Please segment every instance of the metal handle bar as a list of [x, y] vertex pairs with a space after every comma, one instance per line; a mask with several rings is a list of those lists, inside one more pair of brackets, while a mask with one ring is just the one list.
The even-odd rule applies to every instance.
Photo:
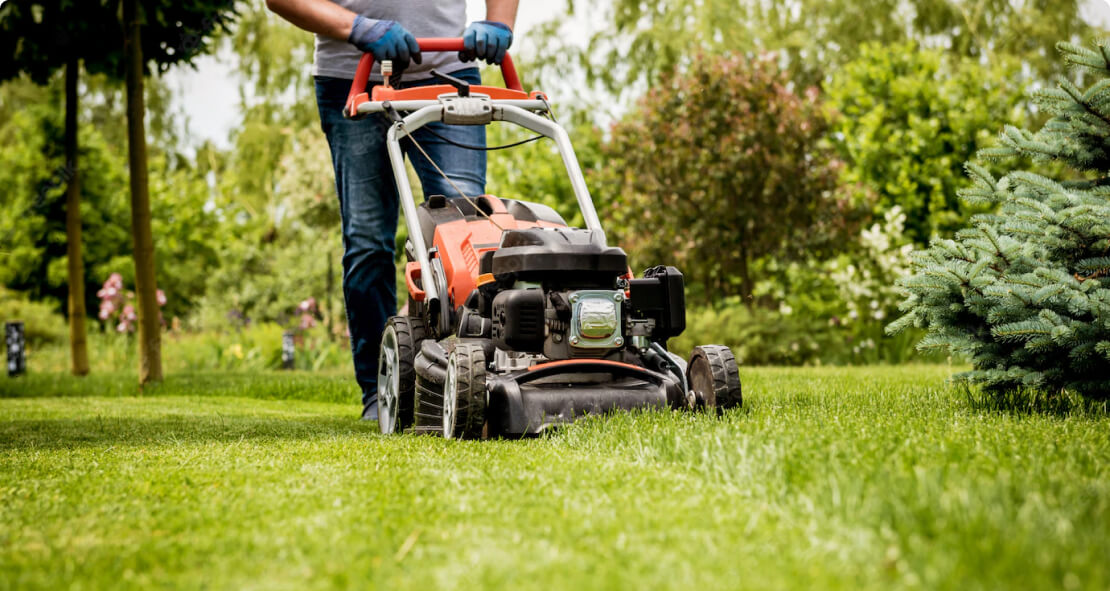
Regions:
[[[545, 112], [549, 110], [549, 105], [545, 101], [537, 99], [495, 99], [491, 101], [494, 106], [507, 105], [538, 112]], [[400, 112], [416, 111], [424, 107], [443, 104], [438, 100], [393, 100], [388, 103], [396, 110]], [[385, 102], [367, 102], [360, 104], [357, 108], [357, 114], [379, 113], [385, 111]], [[485, 95], [474, 94], [473, 97], [481, 97]]]
[[[365, 92], [375, 59], [371, 53], [364, 53], [359, 62], [346, 104], [351, 105], [358, 94]], [[438, 52], [461, 51], [465, 49], [463, 38], [418, 38], [417, 42], [422, 52]], [[507, 51], [501, 64], [502, 73], [507, 88], [513, 90], [524, 91], [510, 56]]]

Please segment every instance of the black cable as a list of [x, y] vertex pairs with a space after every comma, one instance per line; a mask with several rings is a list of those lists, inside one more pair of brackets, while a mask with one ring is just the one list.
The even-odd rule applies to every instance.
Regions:
[[539, 140], [546, 136], [539, 135], [514, 143], [491, 147], [485, 146], [478, 146], [457, 142], [438, 133], [428, 127], [424, 127], [423, 130], [440, 139], [452, 145], [465, 149], [477, 151], [492, 151], [506, 149], [516, 147]]

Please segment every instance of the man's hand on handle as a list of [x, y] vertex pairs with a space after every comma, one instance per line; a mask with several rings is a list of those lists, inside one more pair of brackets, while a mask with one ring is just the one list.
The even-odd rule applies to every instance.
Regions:
[[408, 67], [410, 60], [418, 64], [423, 63], [420, 49], [415, 37], [398, 22], [390, 20], [375, 20], [356, 14], [348, 41], [354, 45], [361, 51], [373, 54], [375, 61], [380, 63], [385, 60], [392, 60], [394, 72], [400, 73]]
[[463, 38], [465, 49], [458, 54], [461, 61], [470, 61], [480, 58], [490, 64], [500, 64], [503, 60], [507, 50], [511, 45], [514, 36], [509, 26], [500, 22], [490, 20], [474, 21], [468, 26], [463, 34]]

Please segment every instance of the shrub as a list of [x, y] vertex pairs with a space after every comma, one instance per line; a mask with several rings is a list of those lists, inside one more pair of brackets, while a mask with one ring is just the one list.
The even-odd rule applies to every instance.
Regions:
[[1020, 99], [1022, 88], [1018, 66], [1002, 58], [985, 65], [974, 59], [953, 57], [939, 50], [923, 48], [912, 42], [889, 45], [870, 43], [861, 46], [859, 57], [836, 72], [828, 87], [828, 106], [840, 115], [833, 120], [831, 137], [840, 157], [845, 161], [844, 181], [865, 186], [878, 196], [874, 210], [878, 216], [898, 205], [906, 215], [905, 232], [913, 242], [924, 246], [933, 235], [949, 236], [983, 208], [961, 203], [956, 192], [969, 184], [961, 173], [963, 164], [991, 140], [985, 126], [1021, 121]]
[[804, 259], [816, 249], [828, 247], [844, 235], [852, 204], [838, 192], [839, 165], [821, 142], [827, 127], [817, 89], [797, 93], [771, 54], [754, 59], [734, 54], [721, 57], [699, 56], [686, 68], [651, 88], [636, 108], [612, 128], [612, 139], [603, 147], [604, 163], [596, 183], [607, 217], [614, 219], [612, 240], [628, 249], [636, 266], [669, 263], [681, 268], [693, 288], [692, 299], [739, 295], [749, 299], [759, 278], [752, 269], [762, 258]]
[[1050, 392], [1070, 390], [1092, 397], [1110, 397], [1110, 188], [1105, 181], [1110, 170], [1110, 46], [1103, 41], [1094, 52], [1068, 44], [1058, 45], [1067, 62], [1096, 71], [1102, 78], [1083, 91], [1067, 81], [1035, 95], [1036, 103], [1051, 117], [1037, 133], [1006, 126], [999, 147], [979, 152], [986, 159], [1030, 158], [1035, 162], [1055, 161], [1072, 167], [1072, 178], [1054, 179], [1017, 168], [998, 180], [977, 163], [967, 167], [974, 184], [960, 195], [969, 202], [1001, 206], [996, 214], [978, 215], [952, 240], [935, 240], [928, 249], [913, 255], [913, 275], [899, 282], [909, 295], [901, 307], [908, 313], [889, 327], [893, 333], [912, 325], [928, 329], [919, 349], [942, 349], [969, 357], [974, 369], [961, 377], [997, 394], [1026, 388]]

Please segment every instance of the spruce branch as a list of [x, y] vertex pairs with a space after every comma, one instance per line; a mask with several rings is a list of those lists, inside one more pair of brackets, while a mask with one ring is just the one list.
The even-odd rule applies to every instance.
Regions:
[[1093, 51], [1068, 42], [1059, 42], [1056, 46], [1057, 50], [1062, 54], [1065, 61], [1070, 65], [1105, 71], [1110, 70], [1108, 66], [1110, 62], [1107, 58], [1105, 52], [1106, 51], [1102, 44], [1098, 44], [1099, 54]]

